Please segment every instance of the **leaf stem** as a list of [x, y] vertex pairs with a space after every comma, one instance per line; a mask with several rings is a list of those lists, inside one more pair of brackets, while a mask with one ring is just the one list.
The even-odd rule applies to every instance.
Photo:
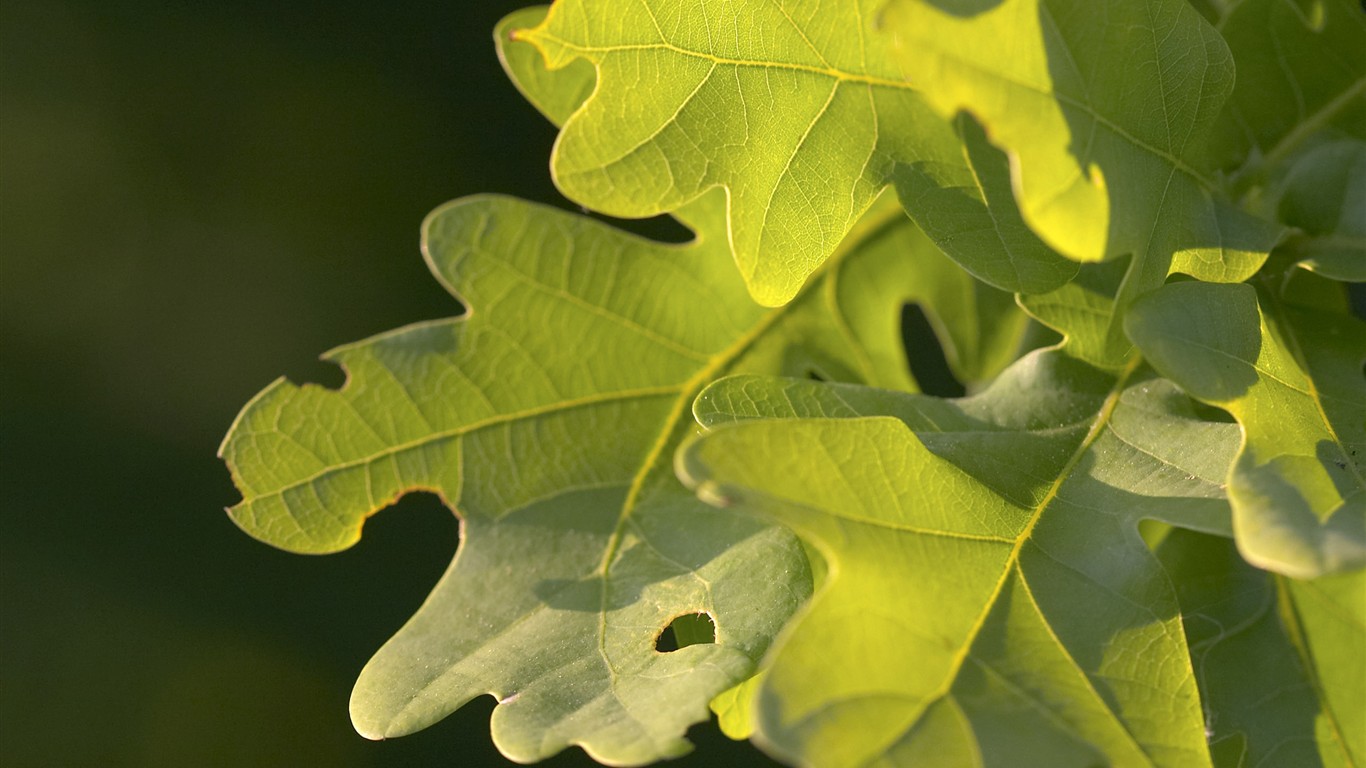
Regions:
[[1056, 499], [1060, 489], [1107, 425], [1129, 380], [1144, 360], [1139, 354], [1131, 353], [1126, 364], [1098, 411], [1087, 433], [1040, 501], [1035, 506], [1030, 518], [1017, 536], [1014, 545], [1003, 566], [1001, 576], [955, 656], [941, 688], [926, 700], [932, 702], [949, 695], [962, 667], [970, 656], [972, 647], [985, 626], [993, 608], [1009, 581], [1012, 571], [1017, 568], [1021, 551], [1047, 508]]
[[1249, 180], [1261, 177], [1266, 171], [1282, 162], [1308, 138], [1358, 98], [1366, 93], [1366, 78], [1362, 78], [1297, 125], [1294, 129], [1281, 138], [1260, 160], [1236, 175], [1232, 187], [1239, 188]]

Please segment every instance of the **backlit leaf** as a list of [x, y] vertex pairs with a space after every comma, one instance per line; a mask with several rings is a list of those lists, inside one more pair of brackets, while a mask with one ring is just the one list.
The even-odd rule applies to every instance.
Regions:
[[1228, 479], [1239, 550], [1255, 565], [1301, 579], [1366, 566], [1366, 377], [1361, 366], [1366, 359], [1366, 324], [1349, 316], [1288, 305], [1268, 290], [1259, 294], [1252, 286], [1178, 283], [1167, 286], [1136, 304], [1127, 323], [1128, 332], [1152, 364], [1195, 397], [1229, 411], [1244, 428], [1244, 445]]
[[1040, 240], [1021, 218], [1011, 191], [1007, 158], [1002, 152], [989, 144], [978, 123], [961, 114], [954, 124], [962, 143], [962, 162], [948, 165], [923, 162], [898, 167], [895, 179], [898, 194], [907, 209], [937, 245], [973, 275], [1003, 290], [1035, 294], [1059, 288], [1077, 274], [1079, 265], [1052, 250]]
[[[959, 0], [891, 0], [883, 19], [898, 41], [898, 51], [913, 82], [932, 83], [923, 95], [944, 116], [966, 110], [982, 122], [991, 141], [1011, 154], [1017, 201], [1025, 220], [1048, 245], [1077, 260], [1094, 261], [1131, 255], [1130, 269], [1116, 302], [1119, 312], [1140, 294], [1160, 286], [1170, 270], [1184, 272], [1205, 280], [1242, 281], [1254, 273], [1281, 235], [1276, 226], [1249, 216], [1224, 199], [1201, 150], [1235, 79], [1232, 58], [1220, 35], [1183, 0], [1003, 0], [994, 3]], [[1116, 320], [1110, 321], [1108, 343], [1111, 360], [1121, 360], [1128, 345]]]
[[1360, 651], [1366, 640], [1366, 571], [1301, 583], [1248, 566], [1228, 540], [1176, 530], [1161, 543], [1158, 554], [1176, 584], [1197, 680], [1204, 699], [1212, 755], [1217, 766], [1231, 768], [1262, 765], [1359, 765], [1366, 754], [1366, 666], [1366, 658]]
[[[462, 543], [453, 564], [419, 612], [366, 666], [352, 699], [353, 718], [363, 734], [397, 736], [427, 726], [478, 694], [495, 694], [494, 739], [516, 760], [539, 760], [573, 743], [613, 763], [643, 763], [686, 752], [683, 730], [705, 717], [708, 700], [753, 674], [756, 660], [810, 587], [805, 558], [788, 533], [700, 505], [673, 477], [668, 463], [675, 445], [694, 429], [687, 408], [703, 385], [729, 371], [757, 371], [912, 386], [899, 342], [900, 307], [910, 297], [951, 313], [942, 322], [966, 369], [988, 374], [1004, 363], [978, 330], [996, 324], [1007, 338], [1021, 323], [1005, 295], [959, 306], [973, 280], [947, 264], [891, 200], [875, 206], [802, 295], [779, 310], [755, 306], [731, 263], [721, 196], [711, 195], [678, 212], [698, 237], [683, 246], [648, 242], [579, 216], [496, 196], [468, 198], [436, 210], [424, 226], [424, 249], [434, 274], [470, 308], [466, 317], [421, 324], [330, 353], [349, 372], [340, 391], [277, 382], [248, 405], [222, 448], [245, 499], [231, 513], [250, 534], [295, 551], [327, 552], [354, 544], [365, 519], [411, 490], [434, 490], [462, 516]], [[584, 69], [541, 74], [527, 68], [528, 46], [508, 43], [502, 55], [520, 85], [552, 118], [572, 106], [541, 92], [561, 81], [578, 94]], [[659, 653], [654, 638], [678, 616], [706, 612], [715, 623], [716, 642]]]
[[[663, 0], [618, 5], [597, 0], [560, 0], [540, 25], [513, 30], [513, 36], [538, 46], [552, 70], [588, 60], [599, 75], [594, 93], [565, 123], [551, 163], [556, 183], [568, 197], [615, 216], [645, 216], [673, 210], [716, 185], [727, 190], [730, 241], [737, 262], [755, 299], [769, 306], [789, 300], [891, 179], [900, 163], [924, 199], [907, 208], [941, 247], [988, 282], [1008, 290], [1046, 290], [1066, 280], [1068, 268], [1059, 257], [1010, 229], [1013, 208], [1003, 174], [975, 171], [969, 163], [1000, 164], [984, 147], [968, 158], [954, 129], [930, 112], [887, 51], [888, 38], [874, 32], [871, 17], [880, 0], [862, 0], [834, 6], [760, 0], [702, 4]], [[985, 252], [954, 244], [969, 233], [1001, 230]], [[983, 201], [1004, 206], [995, 223]]]
[[[1348, 0], [563, 0], [510, 14], [494, 30], [498, 55], [516, 88], [560, 129], [550, 171], [583, 215], [492, 195], [442, 205], [423, 225], [423, 254], [462, 315], [413, 325], [329, 352], [348, 377], [339, 389], [277, 381], [246, 405], [220, 450], [243, 497], [228, 513], [248, 534], [294, 552], [328, 553], [355, 545], [368, 518], [414, 490], [437, 493], [461, 520], [456, 556], [423, 605], [361, 672], [350, 705], [357, 730], [376, 739], [420, 730], [477, 696], [493, 695], [492, 738], [508, 758], [529, 763], [577, 745], [605, 764], [640, 765], [686, 753], [688, 728], [716, 713], [723, 731], [797, 765], [1146, 766], [1358, 765], [1366, 761], [1366, 329], [1342, 283], [1366, 279], [1366, 14]], [[693, 235], [686, 243], [654, 242], [593, 218], [594, 212], [637, 217], [668, 213]], [[951, 400], [919, 393], [918, 375], [932, 391], [962, 385], [971, 396]]]
[[663, 0], [627, 4], [561, 0], [539, 26], [514, 33], [540, 48], [552, 70], [585, 58], [597, 68], [599, 83], [582, 108], [566, 121], [551, 166], [558, 187], [573, 199], [615, 216], [645, 216], [673, 210], [716, 185], [727, 189], [730, 239], [738, 265], [757, 301], [770, 306], [788, 301], [883, 189], [895, 157], [907, 155], [906, 135], [913, 136], [910, 159], [955, 154], [957, 142], [946, 124], [930, 113], [898, 73], [868, 25], [873, 0], [821, 7], [763, 2], [704, 4]]
[[1202, 421], [1172, 384], [1129, 368], [1117, 378], [1051, 350], [1023, 358], [982, 395], [955, 402], [858, 388], [746, 377], [727, 379], [704, 391], [695, 409], [711, 430], [681, 452], [678, 468], [703, 498], [785, 523], [818, 550], [829, 568], [823, 587], [774, 646], [756, 704], [757, 739], [783, 759], [819, 765], [902, 764], [927, 754], [957, 765], [1198, 765], [1207, 763], [1203, 722], [1172, 586], [1136, 531], [1137, 520], [1149, 517], [1209, 531], [1229, 530], [1221, 481], [1238, 442], [1235, 426]]
[[[889, 321], [885, 308], [897, 302], [921, 304], [942, 343], [948, 364], [961, 382], [969, 384], [986, 381], [1013, 360], [1025, 322], [1009, 295], [970, 278], [912, 228], [904, 226], [890, 227], [864, 239], [861, 259], [850, 261], [825, 283], [826, 300], [840, 304], [844, 316], [832, 324], [818, 323], [806, 330], [820, 334], [839, 327], [859, 338], [853, 354], [866, 358], [858, 376], [870, 384], [914, 390], [906, 374], [906, 361], [899, 339], [886, 329]], [[1041, 264], [1059, 258], [1028, 234], [1009, 224], [1010, 215], [1018, 216], [1008, 195], [1008, 182], [990, 167], [992, 149], [977, 144], [972, 148], [987, 180], [966, 182], [977, 173], [960, 156], [950, 162], [920, 162], [915, 171], [915, 195], [965, 198], [949, 189], [939, 190], [934, 184], [966, 184], [979, 196], [991, 191], [993, 204], [1004, 201], [1004, 210], [980, 203], [955, 217], [936, 204], [932, 214], [916, 216], [922, 227], [932, 223], [930, 238], [959, 263], [1008, 263], [1008, 268], [985, 267], [971, 272], [1005, 291], [1026, 290], [1065, 281], [1072, 271]], [[555, 70], [548, 70], [532, 45], [516, 42], [523, 30], [539, 26], [546, 19], [547, 7], [532, 7], [508, 15], [494, 31], [500, 58], [518, 88], [553, 122], [560, 125], [576, 112], [593, 88], [597, 71], [586, 59], [576, 59]], [[955, 229], [983, 229], [999, 218], [1013, 234], [1003, 234], [1000, 241], [1010, 254]], [[820, 371], [828, 378], [849, 378], [837, 372]], [[917, 198], [911, 210], [925, 208], [925, 199]], [[913, 277], [887, 280], [887, 272]], [[1007, 278], [1003, 271], [1020, 271], [1024, 274]], [[906, 178], [907, 166], [902, 166], [898, 184]], [[899, 186], [904, 201], [909, 192]]]

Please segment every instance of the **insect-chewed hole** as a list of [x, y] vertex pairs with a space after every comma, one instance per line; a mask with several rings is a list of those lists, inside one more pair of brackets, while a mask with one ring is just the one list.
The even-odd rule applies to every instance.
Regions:
[[699, 612], [680, 615], [675, 618], [658, 633], [655, 642], [655, 651], [662, 653], [669, 653], [690, 645], [715, 643], [716, 629], [713, 619], [707, 614]]
[[284, 372], [288, 380], [299, 385], [315, 385], [333, 391], [340, 390], [346, 382], [347, 376], [342, 367], [334, 362], [319, 359], [311, 362], [307, 361], [295, 362], [288, 366]]
[[1138, 522], [1138, 532], [1151, 551], [1156, 551], [1161, 544], [1172, 530], [1172, 526], [1157, 520], [1149, 519], [1143, 519]]

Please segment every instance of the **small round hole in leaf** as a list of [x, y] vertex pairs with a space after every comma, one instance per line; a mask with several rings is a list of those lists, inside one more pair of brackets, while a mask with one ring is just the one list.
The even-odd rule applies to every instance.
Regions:
[[680, 615], [674, 619], [660, 631], [655, 640], [655, 651], [662, 653], [669, 653], [690, 645], [715, 643], [715, 624], [708, 614], [699, 612]]

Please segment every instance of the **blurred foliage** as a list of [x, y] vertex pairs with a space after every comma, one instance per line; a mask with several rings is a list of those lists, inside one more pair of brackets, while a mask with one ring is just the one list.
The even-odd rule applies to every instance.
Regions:
[[[214, 451], [240, 405], [275, 377], [340, 384], [336, 368], [310, 361], [319, 350], [411, 322], [461, 311], [427, 274], [417, 249], [418, 225], [426, 212], [447, 199], [480, 191], [504, 192], [568, 207], [550, 184], [547, 165], [554, 132], [508, 84], [494, 56], [490, 30], [518, 2], [292, 3], [240, 0], [216, 4], [5, 0], [0, 8], [0, 524], [0, 764], [120, 766], [505, 764], [488, 742], [488, 700], [417, 736], [376, 745], [353, 734], [345, 711], [351, 683], [364, 660], [412, 613], [444, 568], [457, 542], [456, 520], [431, 497], [412, 497], [372, 521], [363, 544], [342, 555], [312, 559], [273, 551], [237, 531], [220, 510], [238, 499]], [[689, 763], [715, 765], [729, 755], [752, 765], [759, 755], [708, 731]], [[550, 764], [586, 764], [577, 750]]]

